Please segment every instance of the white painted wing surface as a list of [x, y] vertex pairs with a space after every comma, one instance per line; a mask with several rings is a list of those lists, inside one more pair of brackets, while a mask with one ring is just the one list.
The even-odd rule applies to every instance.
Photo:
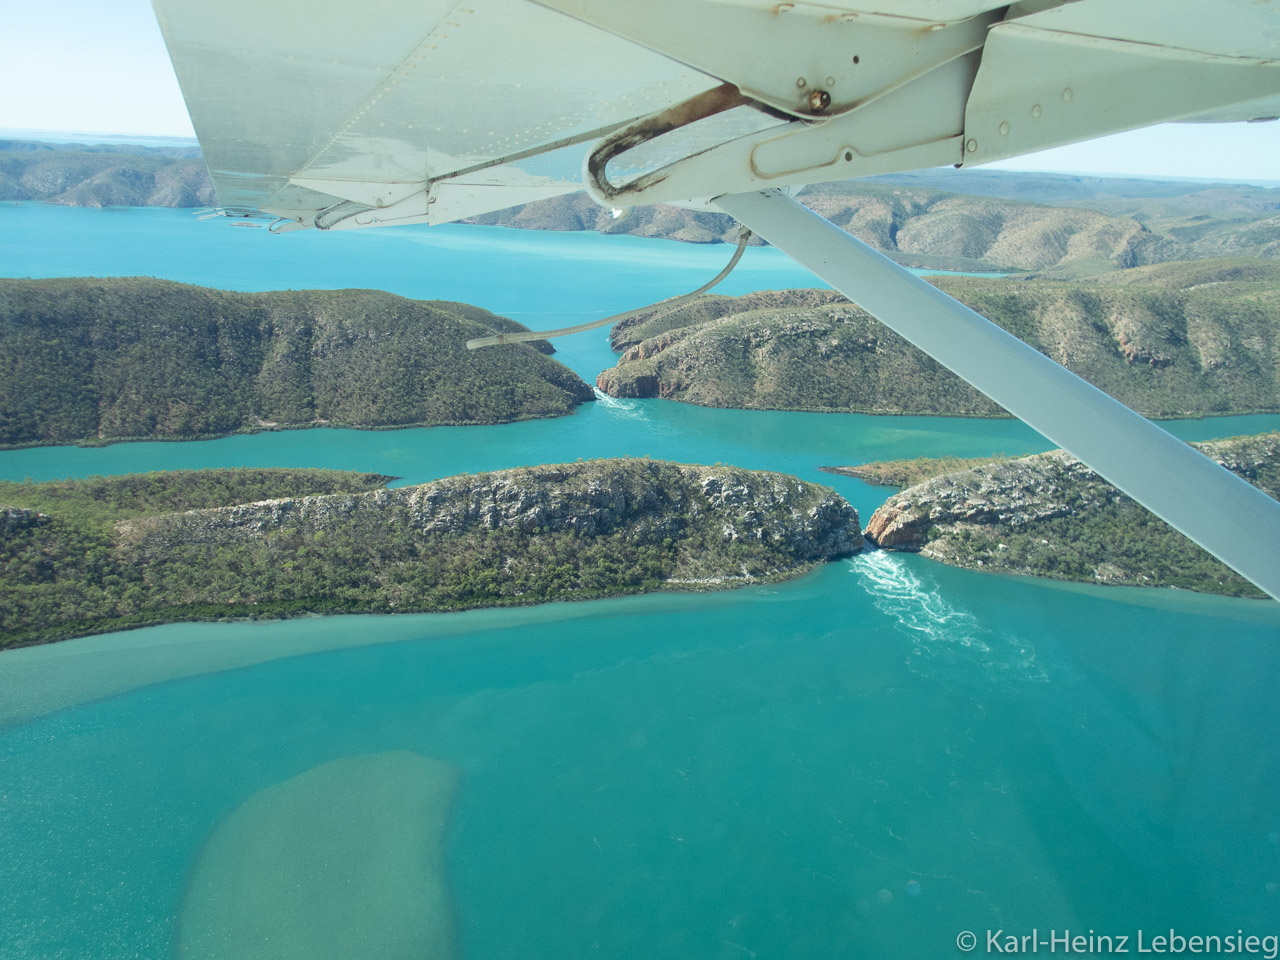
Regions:
[[438, 222], [578, 189], [582, 149], [566, 157], [564, 146], [591, 141], [615, 126], [716, 85], [715, 81], [670, 60], [524, 0], [370, 0], [366, 3], [233, 0], [215, 3], [157, 0], [154, 6], [222, 205], [232, 212], [259, 211], [323, 226], [361, 226], [394, 222]]
[[757, 0], [374, 0], [368, 3], [287, 0], [153, 1], [222, 205], [232, 212], [260, 211], [321, 228], [451, 220], [577, 189], [587, 146], [627, 123], [664, 112], [726, 83], [741, 93], [744, 105], [709, 122], [683, 116], [666, 135], [615, 158], [609, 177], [666, 170], [628, 193], [627, 203], [698, 201], [729, 193], [954, 163], [979, 163], [1165, 120], [1262, 118], [1280, 115], [1280, 4], [1272, 0], [1045, 0], [1008, 7], [985, 0], [844, 0], [822, 3], [776, 3]]

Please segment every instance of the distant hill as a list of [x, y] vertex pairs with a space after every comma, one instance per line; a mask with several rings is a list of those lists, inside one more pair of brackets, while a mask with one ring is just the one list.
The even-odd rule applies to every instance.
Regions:
[[1280, 257], [1280, 184], [1270, 187], [1228, 182], [1173, 181], [988, 170], [959, 170], [946, 169], [911, 172], [870, 178], [869, 182], [900, 185], [1094, 211], [1139, 222], [1154, 237], [1176, 241], [1177, 259], [1217, 258], [1225, 256]]
[[[912, 551], [946, 563], [986, 571], [1109, 584], [1165, 586], [1238, 596], [1263, 597], [1263, 592], [1061, 450], [1019, 459], [1004, 459], [953, 471], [942, 461], [875, 464], [838, 470], [860, 476], [913, 475], [918, 481], [877, 508], [866, 528], [867, 536], [884, 549]], [[1280, 496], [1280, 433], [1193, 444], [1201, 451], [1273, 497]], [[933, 477], [920, 480], [920, 470], [933, 466]]]
[[[463, 222], [527, 229], [562, 231], [590, 230], [603, 234], [622, 234], [678, 240], [697, 243], [736, 242], [739, 226], [726, 214], [685, 209], [662, 204], [629, 208], [616, 215], [610, 210], [602, 207], [583, 192], [577, 192], [470, 218]], [[753, 236], [752, 242], [758, 246], [762, 242]]]
[[[1109, 274], [1100, 281], [996, 280], [962, 277], [930, 278], [939, 287], [1136, 410], [1154, 418], [1280, 411], [1280, 262], [1229, 260], [1158, 265]], [[616, 367], [601, 372], [597, 387], [614, 397], [658, 396], [707, 406], [960, 416], [1002, 416], [1002, 409], [836, 293], [822, 290], [769, 291], [740, 297], [711, 297], [620, 323], [611, 335], [613, 348], [624, 352]]]
[[141, 206], [186, 207], [210, 206], [216, 203], [216, 196], [198, 148], [140, 146], [125, 144], [98, 145], [49, 143], [17, 140], [0, 140], [0, 201], [36, 201], [75, 206]]
[[357, 290], [235, 293], [144, 278], [0, 281], [0, 446], [146, 438], [182, 439], [314, 424], [368, 427], [501, 422], [566, 414], [595, 394], [578, 376], [548, 356], [549, 344], [514, 344], [473, 352], [464, 349], [467, 338], [527, 329], [513, 321], [463, 303], [410, 300], [379, 291]]
[[[1002, 173], [979, 179], [975, 170], [962, 179], [932, 170], [919, 173], [815, 185], [802, 189], [797, 199], [865, 242], [909, 266], [969, 272], [1053, 271], [1058, 276], [1081, 276], [1160, 262], [1230, 256], [1280, 258], [1280, 190], [1245, 186], [1076, 178], [1026, 174], [1006, 182]], [[581, 194], [572, 194], [478, 217], [468, 221], [531, 229], [590, 230], [702, 242], [732, 241], [737, 225], [726, 215], [660, 205], [628, 209], [616, 217]], [[980, 192], [959, 192], [972, 186]]]
[[1078, 272], [1095, 272], [1184, 258], [1187, 252], [1171, 239], [1151, 233], [1141, 222], [1082, 209], [1046, 206], [1014, 200], [960, 195], [924, 188], [852, 181], [806, 188], [798, 199], [832, 222], [902, 262], [919, 267], [980, 272], [1005, 272], [1042, 270], [1070, 265]]
[[[812, 185], [800, 192], [800, 201], [902, 263], [925, 268], [974, 272], [1040, 272], [1061, 277], [1082, 276], [1159, 262], [1237, 256], [1280, 259], [1280, 190], [1241, 184], [1113, 178], [947, 168]], [[38, 142], [0, 139], [0, 201], [30, 200], [81, 206], [138, 205], [179, 207], [216, 205], [217, 200], [197, 148]], [[580, 192], [472, 218], [468, 222], [550, 230], [587, 230], [706, 243], [735, 240], [737, 227], [728, 215], [661, 205], [632, 208], [615, 215]]]
[[1165, 200], [1173, 204], [1203, 202], [1209, 198], [1231, 197], [1231, 205], [1272, 209], [1280, 199], [1280, 177], [1269, 187], [1240, 182], [1113, 176], [1001, 170], [978, 167], [957, 169], [944, 167], [868, 177], [863, 182], [914, 186], [967, 195], [1019, 200], [1048, 205], [1106, 204], [1114, 201]]

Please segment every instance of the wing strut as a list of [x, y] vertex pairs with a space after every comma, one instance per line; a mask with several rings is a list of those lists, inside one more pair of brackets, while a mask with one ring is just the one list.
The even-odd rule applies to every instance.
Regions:
[[957, 301], [791, 199], [775, 191], [722, 195], [713, 203], [816, 274], [868, 312], [1065, 450], [1272, 596], [1280, 601], [1280, 503]]

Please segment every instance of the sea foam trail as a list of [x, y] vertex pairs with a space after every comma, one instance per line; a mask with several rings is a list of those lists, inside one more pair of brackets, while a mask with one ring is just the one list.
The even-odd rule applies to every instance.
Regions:
[[597, 403], [613, 416], [644, 421], [648, 421], [649, 418], [638, 401], [612, 397], [593, 387]]
[[987, 626], [973, 614], [955, 605], [943, 596], [937, 584], [913, 571], [902, 559], [889, 552], [876, 549], [865, 549], [849, 561], [850, 568], [879, 611], [894, 620], [896, 629], [910, 638], [912, 646], [908, 667], [920, 675], [933, 676], [944, 670], [962, 672], [966, 665], [978, 666], [987, 677], [1002, 675], [1021, 680], [1048, 680], [1047, 675], [1037, 662], [1034, 647], [1024, 639]]

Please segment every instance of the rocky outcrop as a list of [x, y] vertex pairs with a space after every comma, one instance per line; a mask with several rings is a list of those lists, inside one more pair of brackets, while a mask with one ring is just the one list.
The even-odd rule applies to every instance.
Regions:
[[[1147, 417], [1167, 418], [1280, 411], [1280, 267], [1259, 261], [1219, 261], [1137, 268], [1111, 283], [933, 277], [935, 285]], [[708, 297], [625, 321], [615, 329], [610, 343], [622, 353], [616, 366], [598, 374], [597, 388], [613, 397], [659, 397], [714, 407], [984, 417], [1006, 416], [1004, 410], [860, 309], [831, 291], [791, 290], [736, 297]]]
[[48, 523], [51, 518], [44, 514], [34, 510], [8, 506], [0, 506], [0, 537], [8, 537], [18, 533]]
[[[1259, 597], [1261, 592], [1061, 450], [1025, 458], [1000, 461], [935, 477], [900, 492], [875, 511], [866, 527], [866, 537], [883, 549], [910, 551], [958, 566], [1009, 573], [1114, 584], [1169, 585], [1210, 592]], [[1195, 444], [1201, 451], [1274, 497], [1280, 492], [1280, 433]]]
[[948, 524], [1006, 526], [1015, 529], [1117, 500], [1124, 495], [1103, 483], [1087, 467], [1061, 450], [1013, 461], [1004, 461], [950, 474], [924, 482], [893, 497], [875, 511], [866, 528], [866, 536], [882, 548], [930, 552], [928, 543], [940, 527]]
[[671, 332], [675, 339], [689, 333], [699, 324], [755, 311], [783, 308], [793, 310], [825, 307], [835, 304], [848, 304], [848, 300], [837, 291], [812, 288], [760, 291], [736, 297], [716, 295], [704, 296], [676, 307], [663, 308], [618, 322], [610, 331], [610, 348], [616, 352], [627, 353], [635, 347], [644, 347], [634, 358], [641, 359], [652, 356], [675, 340], [662, 340], [662, 334]]
[[[821, 561], [855, 552], [863, 546], [857, 512], [832, 490], [785, 475], [723, 467], [690, 466], [645, 459], [593, 461], [464, 475], [399, 489], [370, 489], [374, 476], [298, 477], [198, 471], [34, 485], [7, 484], [5, 499], [49, 503], [50, 524], [25, 507], [1, 514], [6, 562], [0, 566], [0, 646], [32, 643], [162, 622], [327, 613], [436, 611], [625, 595], [656, 590], [711, 590], [790, 578]], [[253, 492], [272, 498], [240, 503], [233, 491]]]
[[831, 490], [783, 475], [723, 467], [701, 467], [646, 460], [619, 460], [537, 467], [450, 478], [413, 487], [358, 493], [275, 499], [249, 504], [124, 521], [118, 526], [122, 540], [155, 559], [179, 544], [221, 545], [254, 542], [284, 530], [335, 533], [374, 530], [378, 524], [410, 537], [461, 536], [488, 531], [513, 532], [533, 536], [571, 532], [576, 537], [601, 537], [625, 531], [636, 543], [689, 536], [703, 529], [714, 529], [723, 543], [768, 544], [800, 565], [854, 552], [862, 546], [857, 511]]

